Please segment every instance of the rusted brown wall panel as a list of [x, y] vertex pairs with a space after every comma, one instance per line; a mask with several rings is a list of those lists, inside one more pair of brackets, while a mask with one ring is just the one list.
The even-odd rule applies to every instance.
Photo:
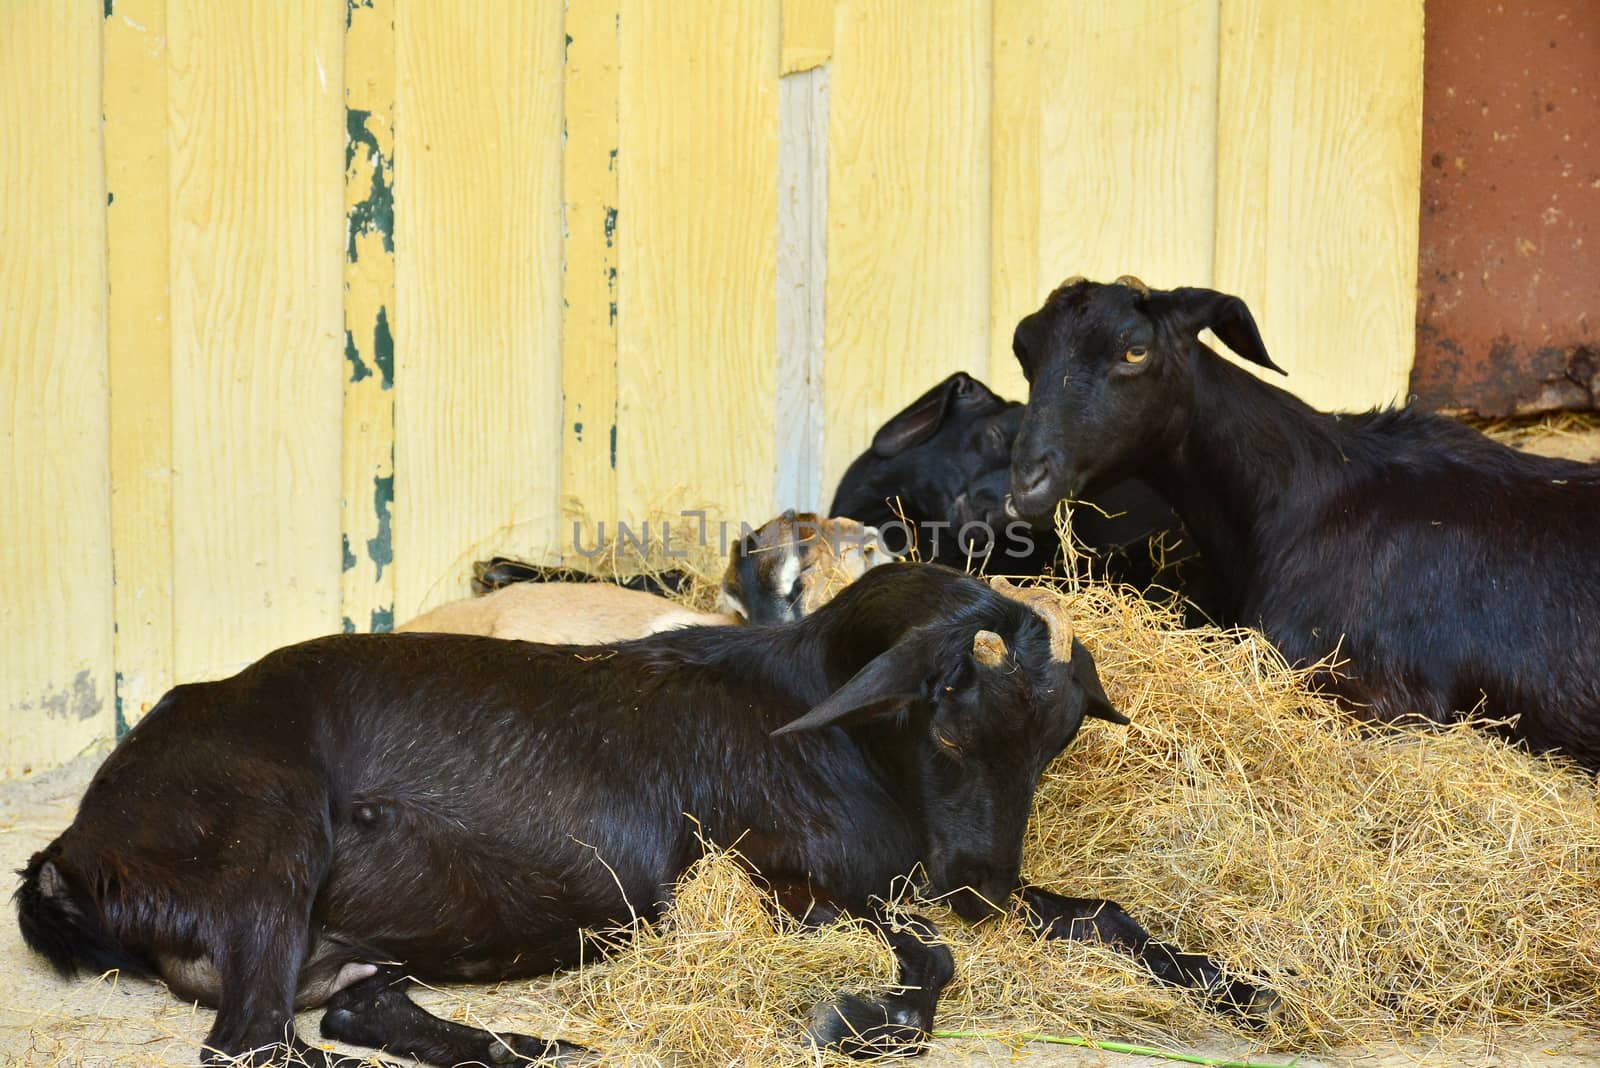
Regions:
[[1455, 0], [1427, 5], [1417, 353], [1411, 388], [1423, 406], [1496, 415], [1561, 408], [1594, 408], [1600, 401], [1600, 0], [1535, 0], [1522, 4]]

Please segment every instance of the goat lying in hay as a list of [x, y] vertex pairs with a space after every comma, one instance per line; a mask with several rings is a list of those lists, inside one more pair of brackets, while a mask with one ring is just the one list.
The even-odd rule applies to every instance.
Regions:
[[[1341, 415], [1321, 412], [1220, 358], [1197, 338], [1208, 327], [1240, 357], [1275, 371], [1249, 310], [1239, 298], [1205, 289], [1151, 290], [1133, 278], [1109, 286], [1073, 278], [1017, 326], [1013, 348], [1030, 383], [1030, 399], [1012, 460], [1013, 503], [1019, 514], [1047, 515], [1059, 501], [1135, 475], [1153, 486], [1176, 508], [1214, 571], [1224, 617], [1262, 630], [1295, 665], [1323, 664], [1319, 684], [1382, 721], [1418, 716], [1444, 724], [1472, 710], [1513, 723], [1508, 731], [1536, 751], [1559, 749], [1594, 770], [1600, 762], [1600, 466], [1518, 453], [1448, 419], [1406, 409]], [[1325, 668], [1337, 651], [1340, 669]]]
[[[895, 559], [883, 547], [876, 530], [849, 519], [824, 519], [790, 510], [739, 539], [733, 546], [719, 592], [719, 613], [697, 612], [655, 593], [629, 588], [564, 568], [547, 569], [501, 558], [479, 564], [478, 580], [489, 592], [440, 606], [396, 628], [400, 631], [472, 634], [555, 644], [588, 644], [628, 640], [682, 627], [787, 621], [809, 614], [869, 569]], [[574, 576], [564, 580], [547, 581], [549, 574]], [[494, 587], [484, 582], [485, 575], [494, 575]], [[685, 574], [678, 587], [690, 585]]]
[[[717, 615], [696, 611], [700, 619], [688, 619], [686, 606], [662, 601], [694, 595], [702, 577], [693, 569], [662, 568], [673, 556], [651, 561], [647, 549], [631, 562], [651, 566], [645, 572], [614, 576], [496, 556], [473, 565], [472, 593], [495, 608], [472, 608], [473, 599], [451, 602], [399, 630], [441, 630], [535, 641], [617, 641], [693, 625], [779, 624], [805, 616], [866, 571], [899, 558], [887, 549], [877, 529], [841, 515], [829, 518], [790, 509], [741, 536], [728, 551], [728, 563], [717, 591]], [[580, 587], [599, 583], [654, 597], [610, 598], [613, 633], [596, 636], [598, 628], [581, 625], [571, 637], [549, 618], [550, 596], [539, 593], [498, 593], [511, 587]]]
[[[463, 1061], [581, 1063], [588, 1054], [566, 1043], [472, 1028], [430, 1016], [403, 994], [405, 981], [479, 981], [540, 974], [576, 963], [586, 950], [582, 932], [621, 924], [636, 907], [648, 920], [698, 854], [697, 835], [735, 843], [789, 911], [811, 924], [880, 916], [872, 900], [918, 868], [963, 919], [984, 919], [1017, 900], [1045, 936], [1099, 940], [1127, 949], [1161, 981], [1197, 989], [1221, 1010], [1258, 1020], [1277, 997], [1211, 961], [1155, 941], [1118, 905], [1021, 886], [1021, 843], [1038, 780], [1088, 715], [1125, 723], [1105, 699], [1089, 656], [1059, 622], [973, 579], [930, 565], [889, 565], [872, 571], [812, 616], [788, 627], [694, 628], [609, 647], [544, 646], [451, 635], [339, 635], [281, 649], [227, 681], [176, 687], [118, 746], [91, 782], [73, 825], [29, 862], [16, 898], [24, 940], [67, 975], [81, 967], [162, 976], [178, 995], [218, 1006], [207, 1043], [210, 1059], [287, 1047], [309, 1065], [338, 1063], [293, 1035], [292, 1010], [326, 1003], [324, 1035], [447, 1065]], [[930, 924], [915, 918], [883, 931], [901, 967], [896, 990], [877, 998], [845, 997], [814, 1014], [810, 1041], [859, 1056], [921, 1051], [954, 964]]]

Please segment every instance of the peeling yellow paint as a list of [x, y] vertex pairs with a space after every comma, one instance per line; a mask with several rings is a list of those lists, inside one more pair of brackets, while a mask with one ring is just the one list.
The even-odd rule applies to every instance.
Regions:
[[782, 41], [780, 61], [780, 73], [789, 74], [815, 68], [828, 62], [832, 58], [835, 9], [834, 0], [781, 0], [782, 14]]
[[[351, 6], [345, 40], [346, 165], [344, 206], [351, 237], [344, 265], [345, 346], [341, 496], [341, 614], [344, 628], [362, 631], [385, 629], [393, 623], [396, 581], [392, 558], [392, 496], [395, 444], [394, 340], [396, 282], [393, 224], [395, 81], [394, 0], [372, 0], [371, 6]], [[375, 486], [389, 485], [388, 497], [375, 495]]]
[[[626, 237], [626, 223], [619, 221], [619, 7], [616, 0], [599, 0], [567, 6], [565, 28], [564, 147], [563, 156], [564, 217], [561, 350], [562, 386], [564, 402], [560, 435], [562, 455], [561, 493], [574, 515], [615, 522], [617, 475], [615, 462], [618, 363], [619, 242]], [[562, 549], [569, 563], [582, 564], [572, 539], [563, 536]], [[583, 544], [593, 544], [592, 527]]]

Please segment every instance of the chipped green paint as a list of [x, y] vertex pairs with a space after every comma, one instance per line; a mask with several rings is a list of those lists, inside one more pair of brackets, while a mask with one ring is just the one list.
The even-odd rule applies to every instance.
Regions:
[[[381, 377], [380, 382], [381, 388], [386, 391], [393, 389], [394, 339], [389, 326], [386, 306], [380, 306], [373, 328], [372, 361]], [[373, 371], [362, 358], [361, 353], [355, 342], [353, 333], [346, 329], [345, 357], [351, 366], [350, 383], [357, 383], [373, 375]]]
[[618, 210], [612, 206], [605, 209], [604, 228], [606, 247], [613, 248], [617, 224]]
[[358, 561], [350, 546], [349, 533], [341, 533], [342, 571], [347, 572], [354, 569]]
[[372, 372], [361, 359], [360, 353], [355, 344], [352, 332], [346, 329], [345, 357], [351, 366], [351, 375], [348, 381], [353, 384], [371, 376]]
[[[353, 14], [357, 8], [365, 8], [370, 9], [374, 7], [373, 0], [347, 0], [346, 21], [346, 27], [347, 31], [352, 28]], [[108, 0], [108, 13], [109, 11], [110, 0]]]
[[111, 206], [114, 202], [114, 193], [108, 190], [107, 197], [107, 207]]
[[609, 442], [610, 450], [610, 466], [614, 471], [617, 466], [617, 426], [613, 423], [610, 429], [610, 438]]
[[381, 376], [381, 389], [392, 390], [394, 378], [394, 340], [389, 324], [386, 306], [380, 305], [374, 328], [372, 356]]
[[124, 676], [122, 671], [114, 671], [114, 739], [120, 741], [127, 733], [130, 728], [125, 712], [123, 691], [124, 687]]
[[609, 152], [608, 169], [615, 172], [618, 158], [618, 148], [612, 148]]
[[356, 632], [356, 626], [353, 620], [347, 616], [343, 616], [341, 622], [341, 628], [343, 633], [352, 634]]
[[366, 544], [368, 556], [377, 566], [376, 578], [381, 579], [384, 567], [393, 563], [391, 516], [394, 493], [394, 475], [374, 477], [374, 507], [378, 522], [378, 532]]
[[108, 19], [113, 16], [114, 0], [104, 0], [104, 17]]
[[573, 430], [577, 441], [581, 442], [583, 438], [583, 424], [581, 421], [573, 423]]
[[347, 257], [354, 264], [358, 256], [356, 239], [360, 233], [380, 233], [385, 252], [393, 254], [394, 201], [391, 179], [392, 161], [381, 153], [376, 138], [367, 127], [371, 111], [346, 107], [347, 128], [346, 173], [348, 180], [355, 165], [358, 148], [364, 148], [369, 153], [372, 166], [371, 186], [367, 196], [352, 205], [348, 213], [348, 238]]
[[394, 628], [394, 614], [393, 607], [373, 609], [371, 613], [370, 626], [370, 633], [391, 633]]

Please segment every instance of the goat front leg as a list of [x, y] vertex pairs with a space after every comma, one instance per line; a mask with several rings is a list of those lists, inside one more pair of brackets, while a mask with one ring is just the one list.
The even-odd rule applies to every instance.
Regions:
[[781, 908], [807, 926], [818, 927], [852, 916], [872, 925], [891, 947], [899, 966], [896, 989], [873, 999], [850, 994], [816, 1006], [809, 1015], [805, 1041], [819, 1048], [832, 1050], [856, 1058], [917, 1055], [926, 1051], [930, 1039], [936, 1006], [942, 991], [954, 976], [954, 957], [930, 921], [910, 914], [894, 927], [880, 909], [849, 910], [832, 901], [812, 887], [799, 884], [774, 886]]
[[405, 992], [412, 981], [394, 966], [380, 966], [375, 974], [344, 989], [330, 999], [320, 1027], [323, 1035], [349, 1044], [377, 1048], [432, 1064], [537, 1065], [565, 1068], [601, 1063], [591, 1051], [567, 1042], [511, 1033], [498, 1034], [441, 1019], [414, 1003]]
[[1176, 947], [1157, 941], [1119, 905], [1103, 899], [1070, 898], [1037, 888], [1025, 886], [1018, 895], [1025, 906], [1023, 917], [1046, 937], [1098, 941], [1125, 951], [1138, 959], [1160, 982], [1201, 991], [1214, 1008], [1252, 1028], [1264, 1027], [1281, 998], [1270, 989], [1243, 979], [1229, 978], [1220, 964], [1205, 955], [1180, 952]]

